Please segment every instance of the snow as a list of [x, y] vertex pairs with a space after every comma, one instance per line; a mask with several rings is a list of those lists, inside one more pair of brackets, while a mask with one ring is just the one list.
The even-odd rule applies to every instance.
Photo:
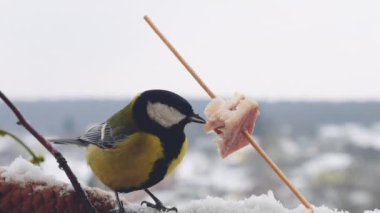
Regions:
[[349, 196], [350, 200], [355, 201], [357, 203], [359, 203], [365, 205], [372, 202], [373, 197], [363, 190], [359, 190], [357, 191], [353, 191]]
[[[293, 209], [287, 209], [278, 201], [276, 199], [270, 190], [267, 194], [263, 194], [258, 196], [253, 195], [246, 199], [240, 200], [228, 200], [220, 198], [214, 197], [208, 197], [204, 199], [192, 201], [178, 208], [179, 212], [184, 213], [237, 213], [235, 212], [244, 213], [310, 213], [310, 210], [301, 205]], [[129, 210], [141, 213], [156, 213], [156, 211], [136, 204], [126, 205], [126, 209]], [[323, 206], [319, 207], [314, 207], [314, 213], [349, 213], [348, 211], [333, 209]], [[364, 211], [364, 213], [380, 213], [380, 210], [376, 209], [372, 211]]]
[[[86, 162], [83, 158], [84, 155], [83, 150], [83, 149], [74, 146], [70, 147], [67, 147], [71, 149], [74, 148], [80, 149], [74, 151], [78, 152], [83, 153], [82, 157], [82, 158], [66, 158], [68, 164], [74, 173], [77, 177], [79, 182], [83, 185], [86, 185], [89, 181], [93, 175], [92, 171], [91, 171]], [[45, 160], [41, 165], [41, 169], [45, 172], [43, 173], [53, 176], [58, 180], [66, 183], [70, 183], [70, 182], [66, 175], [64, 171], [58, 168], [58, 165], [56, 160], [53, 156], [48, 153], [44, 154]]]
[[349, 142], [356, 146], [364, 148], [372, 148], [376, 150], [380, 150], [380, 123], [376, 123], [368, 127], [352, 123], [350, 123], [343, 125], [326, 125], [325, 127], [321, 128], [320, 133], [322, 138], [345, 138], [349, 140]]
[[[280, 202], [276, 200], [272, 192], [271, 191], [267, 192], [269, 193], [258, 196], [253, 195], [247, 199], [234, 201], [232, 200], [227, 200], [220, 198], [212, 197], [208, 197], [204, 199], [200, 200], [190, 201], [189, 203], [178, 208], [179, 212], [184, 213], [237, 213], [235, 212], [244, 213], [310, 213], [311, 211], [300, 205], [296, 208], [292, 209], [288, 209], [283, 206]], [[131, 210], [136, 212], [147, 213], [155, 213], [156, 211], [143, 207], [133, 204], [135, 205], [127, 205], [127, 210]], [[314, 213], [349, 213], [346, 211], [332, 210], [326, 207], [322, 206], [320, 207], [316, 207]], [[364, 213], [375, 213], [377, 210], [373, 211], [367, 211]]]
[[[253, 195], [248, 198], [240, 200], [231, 200], [214, 197], [208, 197], [204, 199], [191, 201], [178, 207], [180, 213], [215, 213], [219, 212], [228, 213], [233, 213], [237, 212], [242, 213], [309, 213], [310, 211], [301, 205], [293, 209], [287, 209], [276, 199], [273, 193], [270, 190], [267, 194], [259, 195]], [[58, 181], [51, 175], [46, 175], [41, 168], [32, 164], [28, 161], [18, 156], [8, 167], [2, 167], [3, 171], [0, 175], [7, 181], [14, 181], [23, 184], [30, 182], [46, 182], [47, 186], [60, 185], [66, 185], [64, 182]], [[145, 206], [141, 206], [138, 204], [129, 203], [125, 205], [127, 210], [143, 213], [155, 213], [156, 211]], [[315, 213], [348, 213], [347, 211], [331, 209], [324, 206], [319, 207], [315, 207]], [[380, 213], [380, 210], [376, 209], [372, 211], [364, 211], [364, 213]]]
[[[247, 171], [239, 167], [235, 166], [233, 161], [236, 161], [237, 155], [233, 155], [224, 161], [222, 161], [218, 158], [212, 158], [202, 153], [192, 152], [187, 154], [186, 158], [183, 160], [182, 164], [178, 169], [177, 173], [177, 177], [181, 182], [185, 182], [190, 184], [195, 182], [200, 187], [209, 187], [217, 189], [223, 188], [225, 190], [237, 192], [242, 192], [252, 187], [254, 180], [248, 178]], [[240, 161], [236, 162], [240, 164]], [[209, 169], [212, 167], [214, 169]]]
[[[67, 184], [57, 180], [51, 175], [47, 175], [42, 172], [41, 168], [22, 158], [23, 157], [18, 157], [7, 167], [3, 167], [4, 171], [1, 175], [5, 181], [12, 181], [21, 184], [21, 185], [32, 182], [42, 182], [46, 183], [45, 187], [51, 187], [49, 186], [59, 185], [67, 188], [68, 190], [71, 189], [71, 186]], [[42, 186], [38, 186], [37, 190], [43, 190]]]
[[[184, 208], [185, 212], [191, 213], [202, 212], [207, 212], [211, 213], [216, 212], [237, 212], [237, 210], [242, 213], [255, 213], [264, 212], [268, 213], [285, 212], [290, 212], [290, 210], [286, 210], [282, 205], [282, 204], [275, 200], [274, 196], [272, 192], [268, 192], [267, 195], [256, 196], [252, 196], [246, 199], [237, 201], [226, 200], [218, 198], [209, 197], [203, 200], [193, 201], [187, 206]], [[301, 209], [305, 210], [302, 206], [291, 211], [293, 212], [301, 212]], [[306, 210], [302, 212], [307, 212]]]
[[323, 171], [327, 171], [342, 170], [346, 169], [352, 162], [352, 158], [348, 154], [335, 152], [329, 152], [331, 153], [326, 153], [317, 157], [316, 158], [309, 161], [304, 164], [301, 169], [308, 175], [315, 175], [319, 174]]

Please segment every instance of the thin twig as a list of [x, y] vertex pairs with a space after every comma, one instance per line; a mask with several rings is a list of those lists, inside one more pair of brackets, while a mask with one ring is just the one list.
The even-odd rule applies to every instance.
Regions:
[[16, 116], [18, 120], [17, 124], [21, 125], [31, 133], [56, 159], [60, 168], [63, 169], [67, 176], [71, 182], [75, 191], [79, 196], [80, 200], [83, 202], [87, 212], [96, 212], [96, 210], [91, 204], [88, 199], [86, 194], [80, 185], [76, 177], [68, 165], [66, 160], [61, 153], [57, 150], [40, 134], [30, 125], [21, 113], [17, 108], [5, 95], [1, 90], [0, 92], [0, 97], [5, 103], [13, 112]]
[[[272, 169], [294, 194], [306, 208], [310, 209], [312, 213], [314, 212], [313, 208], [310, 203], [302, 194], [291, 182], [281, 170], [265, 152], [247, 131], [243, 131], [244, 135], [246, 136], [250, 143], [256, 150], [265, 161], [269, 164]], [[206, 92], [211, 98], [215, 98], [216, 96], [202, 80], [186, 61], [184, 59], [175, 48], [160, 31], [158, 28], [148, 16], [144, 16], [145, 21], [148, 23], [153, 30], [161, 39], [172, 52], [180, 61], [188, 71]]]
[[0, 135], [6, 135], [10, 137], [23, 147], [32, 157], [32, 159], [31, 161], [33, 164], [40, 165], [40, 163], [44, 161], [44, 157], [42, 156], [38, 156], [32, 151], [30, 147], [25, 144], [22, 140], [12, 133], [4, 130], [0, 129]]

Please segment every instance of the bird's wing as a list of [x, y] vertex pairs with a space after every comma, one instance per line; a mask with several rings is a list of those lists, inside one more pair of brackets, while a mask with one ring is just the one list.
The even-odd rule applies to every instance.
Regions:
[[125, 134], [124, 128], [118, 127], [113, 128], [107, 121], [103, 123], [94, 125], [84, 133], [84, 134], [77, 138], [71, 139], [49, 139], [49, 141], [58, 144], [73, 144], [81, 146], [87, 146], [91, 144], [97, 146], [101, 148], [111, 148], [115, 146], [119, 142], [127, 138], [129, 134]]
[[111, 148], [119, 141], [127, 137], [127, 135], [115, 134], [114, 135], [114, 130], [108, 122], [103, 122], [105, 123], [98, 124], [90, 128], [86, 133], [79, 137], [79, 140], [86, 142], [86, 143], [95, 145], [101, 148]]

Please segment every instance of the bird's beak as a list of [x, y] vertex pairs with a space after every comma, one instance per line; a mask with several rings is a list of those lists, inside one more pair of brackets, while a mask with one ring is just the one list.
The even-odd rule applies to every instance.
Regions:
[[189, 122], [192, 122], [204, 124], [206, 123], [206, 120], [202, 118], [202, 117], [197, 114], [194, 114], [188, 117], [188, 119]]

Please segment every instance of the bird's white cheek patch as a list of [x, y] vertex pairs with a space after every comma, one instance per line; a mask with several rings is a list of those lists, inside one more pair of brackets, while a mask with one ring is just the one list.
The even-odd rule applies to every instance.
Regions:
[[159, 124], [164, 127], [169, 128], [174, 125], [177, 124], [181, 121], [186, 118], [186, 116], [174, 108], [164, 104], [158, 102], [154, 103], [148, 102], [147, 108], [147, 112], [150, 118], [155, 121]]

